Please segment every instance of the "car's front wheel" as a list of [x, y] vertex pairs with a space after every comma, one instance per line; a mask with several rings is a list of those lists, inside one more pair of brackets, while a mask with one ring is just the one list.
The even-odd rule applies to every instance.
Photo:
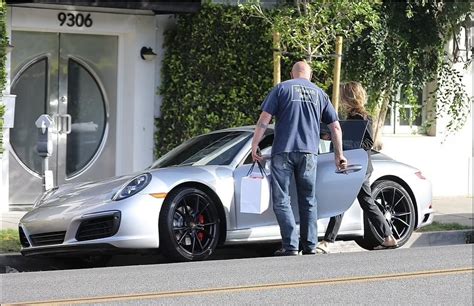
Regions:
[[159, 223], [160, 241], [160, 250], [166, 257], [181, 261], [188, 261], [203, 260], [209, 257], [215, 249], [219, 238], [219, 216], [215, 204], [209, 195], [197, 188], [183, 187], [175, 190], [170, 193], [163, 204], [160, 215]]
[[[403, 186], [396, 182], [387, 180], [383, 180], [375, 183], [372, 187], [372, 195], [376, 205], [380, 208], [390, 227], [393, 235], [398, 242], [398, 246], [404, 245], [409, 239], [413, 232], [415, 224], [415, 210], [410, 196]], [[356, 240], [357, 244], [363, 248], [371, 250], [382, 243], [383, 239], [372, 224], [364, 214], [364, 237]]]

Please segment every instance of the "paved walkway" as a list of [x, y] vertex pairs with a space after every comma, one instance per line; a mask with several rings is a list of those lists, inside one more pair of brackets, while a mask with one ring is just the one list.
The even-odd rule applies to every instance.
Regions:
[[473, 227], [474, 229], [473, 208], [473, 197], [439, 197], [433, 199], [433, 207], [435, 211], [434, 220], [441, 223], [455, 223]]

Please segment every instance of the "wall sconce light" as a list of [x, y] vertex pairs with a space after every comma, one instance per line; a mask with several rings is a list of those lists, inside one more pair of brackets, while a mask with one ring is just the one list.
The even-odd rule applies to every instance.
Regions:
[[151, 61], [155, 59], [157, 55], [158, 54], [154, 53], [152, 48], [150, 47], [142, 47], [140, 51], [140, 55], [143, 60], [147, 61]]
[[13, 50], [14, 46], [9, 43], [11, 42], [9, 42], [6, 48], [6, 52], [7, 54], [11, 52]]

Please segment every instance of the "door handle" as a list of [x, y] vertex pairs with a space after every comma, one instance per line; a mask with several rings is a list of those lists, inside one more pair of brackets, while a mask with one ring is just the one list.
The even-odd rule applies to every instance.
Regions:
[[360, 171], [363, 168], [361, 164], [352, 164], [350, 165], [349, 165], [344, 169], [334, 171], [338, 174], [347, 174]]
[[54, 117], [56, 124], [56, 130], [61, 134], [69, 134], [71, 133], [72, 125], [72, 118], [70, 114], [61, 115], [56, 114]]
[[72, 126], [72, 118], [70, 114], [64, 114], [66, 115], [62, 115], [66, 118], [66, 129], [65, 133], [68, 134], [72, 133], [71, 132]]

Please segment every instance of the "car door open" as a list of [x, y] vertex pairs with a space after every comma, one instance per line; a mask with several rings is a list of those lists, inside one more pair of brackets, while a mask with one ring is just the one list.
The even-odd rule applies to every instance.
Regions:
[[349, 120], [340, 122], [343, 134], [343, 143], [344, 155], [348, 161], [348, 165], [346, 169], [341, 171], [337, 171], [334, 160], [334, 155], [330, 141], [324, 139], [330, 139], [329, 130], [324, 126], [320, 127], [322, 136], [318, 161], [316, 192], [318, 204], [318, 219], [334, 216], [345, 212], [352, 204], [355, 200], [365, 178], [368, 161], [368, 156], [366, 151], [361, 146], [368, 122], [360, 120]]

